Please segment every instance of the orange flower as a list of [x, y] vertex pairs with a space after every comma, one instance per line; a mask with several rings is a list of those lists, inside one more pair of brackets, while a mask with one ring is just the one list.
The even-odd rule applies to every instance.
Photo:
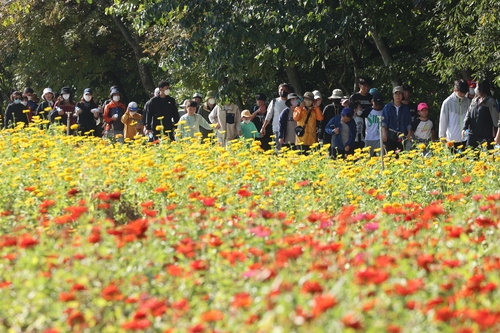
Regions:
[[112, 283], [103, 289], [101, 294], [104, 299], [110, 301], [118, 301], [123, 299], [124, 297], [121, 293], [117, 286]]
[[37, 240], [30, 235], [26, 234], [25, 234], [21, 236], [20, 236], [18, 244], [21, 248], [29, 248], [34, 246], [38, 244], [38, 240]]
[[329, 294], [325, 295], [321, 295], [315, 296], [314, 301], [314, 305], [312, 311], [314, 317], [316, 317], [320, 315], [327, 310], [333, 307], [338, 303], [333, 295], [327, 295]]
[[205, 322], [214, 322], [222, 320], [223, 318], [224, 317], [222, 312], [218, 310], [211, 310], [202, 314], [201, 319]]

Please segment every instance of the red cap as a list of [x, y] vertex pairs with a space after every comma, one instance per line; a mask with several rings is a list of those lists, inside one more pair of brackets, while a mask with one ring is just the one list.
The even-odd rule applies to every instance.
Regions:
[[476, 81], [468, 80], [469, 89], [470, 88], [476, 88], [477, 84], [477, 83]]

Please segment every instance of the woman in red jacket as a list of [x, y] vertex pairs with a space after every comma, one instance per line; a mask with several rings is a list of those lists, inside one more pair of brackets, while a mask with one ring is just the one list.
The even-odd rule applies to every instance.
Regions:
[[118, 89], [112, 89], [110, 95], [111, 101], [105, 106], [103, 118], [106, 123], [105, 133], [107, 138], [113, 138], [123, 143], [124, 141], [124, 125], [121, 121], [123, 115], [125, 114], [126, 108], [121, 100], [122, 96]]

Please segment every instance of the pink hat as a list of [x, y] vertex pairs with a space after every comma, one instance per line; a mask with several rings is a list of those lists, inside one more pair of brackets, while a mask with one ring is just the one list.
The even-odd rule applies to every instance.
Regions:
[[423, 110], [424, 109], [429, 109], [428, 105], [426, 104], [428, 103], [421, 102], [423, 103], [419, 103], [417, 109], [419, 111]]

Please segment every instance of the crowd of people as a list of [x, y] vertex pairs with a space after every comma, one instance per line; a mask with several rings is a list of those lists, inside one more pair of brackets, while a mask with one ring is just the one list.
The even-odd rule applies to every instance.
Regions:
[[219, 143], [224, 146], [230, 141], [239, 138], [258, 140], [262, 149], [280, 151], [285, 147], [306, 153], [316, 144], [331, 143], [331, 157], [352, 155], [356, 149], [368, 147], [373, 157], [381, 149], [396, 151], [412, 149], [417, 144], [427, 144], [438, 139], [445, 140], [456, 149], [462, 146], [481, 147], [486, 142], [489, 149], [493, 141], [500, 143], [498, 102], [493, 98], [493, 91], [489, 81], [483, 80], [478, 84], [461, 80], [455, 81], [453, 92], [442, 104], [438, 127], [436, 122], [429, 118], [429, 106], [424, 101], [417, 104], [412, 101], [412, 86], [406, 85], [393, 87], [391, 101], [385, 103], [382, 94], [375, 88], [371, 87], [371, 79], [363, 76], [358, 79], [359, 90], [348, 97], [339, 89], [334, 89], [328, 98], [331, 102], [324, 106], [322, 94], [317, 90], [298, 96], [291, 85], [283, 83], [278, 86], [278, 97], [268, 100], [265, 94], [257, 93], [254, 108], [241, 111], [234, 102], [227, 98], [217, 103], [215, 92], [209, 92], [204, 96], [198, 93], [181, 105], [183, 110], [179, 111], [175, 100], [170, 95], [170, 84], [166, 81], [160, 81], [153, 95], [141, 111], [135, 101], [124, 105], [122, 95], [116, 86], [111, 87], [108, 100], [101, 104], [97, 104], [89, 87], [84, 90], [80, 100], [75, 101], [69, 87], [63, 87], [57, 95], [51, 88], [45, 88], [39, 101], [32, 88], [11, 92], [11, 103], [7, 106], [4, 117], [4, 128], [38, 121], [42, 128], [52, 123], [67, 125], [68, 133], [101, 136], [123, 142], [144, 136], [152, 143], [159, 139], [180, 140], [193, 137], [208, 138], [214, 131]]

